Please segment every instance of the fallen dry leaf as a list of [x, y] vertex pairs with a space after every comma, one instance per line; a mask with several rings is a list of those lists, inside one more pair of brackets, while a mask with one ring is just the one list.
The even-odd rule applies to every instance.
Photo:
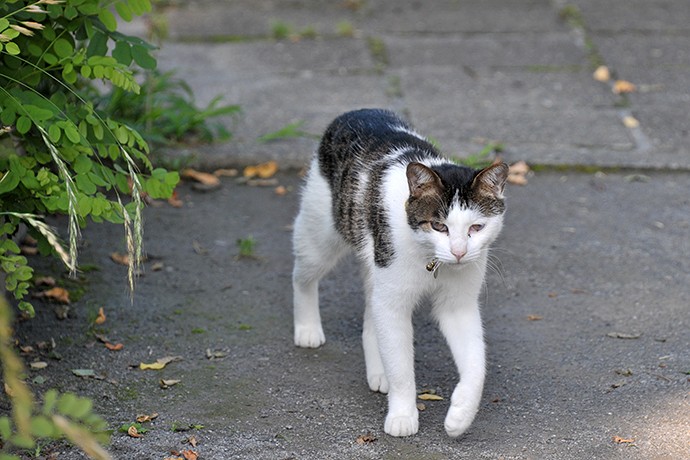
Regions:
[[280, 185], [274, 189], [275, 194], [279, 196], [285, 196], [288, 192], [287, 188], [284, 186]]
[[139, 415], [135, 418], [138, 423], [142, 423], [149, 422], [157, 418], [159, 415], [158, 413], [154, 413], [149, 415], [148, 414], [144, 415]]
[[176, 188], [172, 193], [171, 197], [169, 197], [167, 201], [169, 205], [170, 205], [177, 208], [181, 208], [183, 205], [183, 201], [179, 199], [178, 194]]
[[34, 352], [34, 348], [32, 346], [28, 345], [24, 346], [19, 346], [21, 353], [28, 354]]
[[30, 367], [31, 369], [35, 369], [37, 370], [46, 368], [49, 365], [45, 362], [41, 361], [38, 361], [30, 363]]
[[418, 399], [426, 401], [439, 401], [445, 399], [439, 395], [427, 393], [424, 393], [417, 396]]
[[129, 265], [129, 256], [126, 254], [121, 254], [117, 252], [114, 252], [110, 254], [110, 256], [111, 260], [116, 263], [127, 266]]
[[213, 174], [218, 177], [235, 177], [239, 174], [237, 169], [232, 168], [228, 169], [224, 169], [222, 168], [214, 171]]
[[631, 129], [638, 128], [639, 126], [639, 121], [634, 117], [630, 115], [628, 115], [623, 118], [623, 123], [625, 127]]
[[181, 380], [167, 379], [161, 379], [159, 383], [160, 388], [163, 389], [167, 389], [181, 382]]
[[632, 83], [628, 81], [624, 80], [617, 80], [614, 84], [612, 90], [616, 94], [631, 93], [636, 91], [636, 86]]
[[97, 318], [94, 321], [95, 324], [100, 325], [105, 323], [106, 321], [106, 316], [104, 312], [104, 307], [100, 307], [99, 310]]
[[36, 295], [36, 297], [42, 297], [59, 302], [65, 304], [69, 304], [70, 302], [69, 296], [69, 292], [65, 289], [61, 287], [54, 287], [50, 289], [42, 292]]
[[607, 66], [601, 65], [594, 71], [593, 76], [594, 79], [601, 82], [605, 82], [609, 81], [611, 77], [610, 72]]
[[426, 405], [423, 403], [417, 403], [416, 406], [419, 411], [423, 411], [426, 410]]
[[526, 185], [528, 182], [527, 175], [530, 171], [530, 169], [526, 162], [522, 161], [519, 161], [509, 166], [509, 171], [507, 180], [509, 184], [518, 185]]
[[527, 320], [530, 321], [538, 321], [543, 319], [543, 316], [534, 314], [531, 314], [527, 316]]
[[267, 161], [269, 162], [262, 163], [258, 165], [245, 167], [242, 175], [246, 178], [253, 178], [257, 177], [263, 179], [267, 179], [271, 177], [276, 173], [278, 169], [278, 164], [274, 161]]
[[34, 278], [34, 285], [37, 286], [43, 286], [52, 287], [56, 285], [56, 282], [54, 278], [50, 276], [41, 276], [43, 277], [38, 277]]
[[127, 434], [131, 437], [136, 438], [140, 438], [144, 436], [138, 432], [137, 428], [133, 425], [132, 426], [131, 425], [127, 431]]
[[197, 438], [196, 440], [195, 436], [191, 436], [186, 440], [192, 447], [196, 448], [198, 443]]
[[119, 343], [113, 344], [109, 342], [105, 342], [104, 345], [108, 350], [115, 351], [119, 351], [123, 349], [124, 347], [125, 346], [121, 343]]
[[637, 339], [642, 336], [640, 335], [642, 334], [636, 333], [628, 333], [614, 332], [610, 332], [606, 334], [608, 337], [622, 339]]
[[172, 362], [179, 361], [183, 359], [181, 356], [168, 356], [163, 358], [158, 359], [156, 362], [148, 364], [146, 363], [140, 363], [139, 368], [143, 370], [159, 370], [164, 368], [168, 364]]
[[186, 168], [181, 173], [181, 177], [191, 179], [208, 186], [216, 186], [220, 185], [220, 181], [218, 177], [212, 174], [198, 171], [191, 168]]
[[613, 436], [612, 439], [614, 443], [621, 444], [629, 443], [633, 443], [636, 441], [633, 439], [628, 439], [617, 436]]
[[38, 254], [38, 248], [33, 246], [26, 246], [22, 245], [21, 247], [20, 245], [20, 253], [23, 255], [29, 256], [33, 256]]
[[377, 439], [374, 435], [370, 433], [366, 433], [366, 434], [361, 435], [356, 439], [356, 443], [360, 445], [369, 444], [373, 443], [373, 442], [377, 441]]
[[181, 452], [181, 453], [185, 460], [197, 460], [198, 458], [198, 453], [194, 451], [190, 450], [185, 450]]

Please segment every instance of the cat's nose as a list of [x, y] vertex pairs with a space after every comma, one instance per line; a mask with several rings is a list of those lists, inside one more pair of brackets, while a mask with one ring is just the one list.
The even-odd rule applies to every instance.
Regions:
[[451, 249], [451, 252], [455, 257], [458, 263], [459, 262], [460, 262], [462, 258], [466, 255], [466, 250], [460, 249]]

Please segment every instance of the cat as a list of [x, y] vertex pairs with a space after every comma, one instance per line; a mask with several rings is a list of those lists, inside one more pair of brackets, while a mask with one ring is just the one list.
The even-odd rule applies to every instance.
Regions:
[[298, 347], [315, 348], [325, 343], [319, 309], [318, 282], [347, 252], [354, 252], [360, 263], [364, 281], [365, 303], [362, 338], [367, 380], [371, 390], [388, 394], [388, 409], [383, 430], [391, 436], [410, 436], [418, 431], [414, 361], [412, 313], [423, 300], [431, 301], [433, 314], [448, 343], [461, 378], [453, 392], [444, 425], [449, 436], [457, 437], [467, 430], [477, 413], [485, 380], [485, 348], [478, 299], [484, 280], [489, 246], [501, 231], [505, 207], [503, 193], [508, 171], [506, 163], [498, 163], [481, 170], [457, 165], [441, 156], [435, 147], [394, 113], [383, 109], [362, 109], [343, 114], [334, 120], [326, 130], [311, 164], [302, 192], [300, 208], [294, 224], [293, 241], [295, 260], [293, 274], [294, 304], [294, 342]]

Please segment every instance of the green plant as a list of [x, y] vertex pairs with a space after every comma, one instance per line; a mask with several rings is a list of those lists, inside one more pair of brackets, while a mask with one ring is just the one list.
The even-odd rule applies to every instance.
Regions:
[[113, 117], [129, 121], [129, 125], [140, 133], [149, 144], [158, 145], [166, 145], [174, 143], [192, 143], [198, 141], [208, 142], [215, 139], [230, 139], [230, 134], [221, 123], [211, 124], [209, 120], [218, 116], [238, 114], [241, 108], [236, 105], [220, 105], [222, 97], [218, 96], [211, 100], [206, 107], [198, 108], [191, 89], [185, 81], [175, 78], [173, 72], [161, 73], [154, 69], [145, 72], [140, 94], [136, 94], [117, 87], [102, 97], [94, 90], [93, 98], [97, 108]]
[[319, 136], [303, 131], [301, 128], [305, 121], [298, 121], [293, 123], [290, 123], [279, 129], [273, 132], [262, 135], [258, 139], [259, 142], [268, 142], [281, 139], [304, 137], [309, 138], [318, 138]]
[[492, 154], [500, 154], [504, 149], [503, 143], [498, 142], [488, 142], [480, 151], [463, 158], [453, 158], [454, 161], [459, 164], [477, 169], [480, 169], [488, 166], [492, 164], [493, 160], [491, 157]]
[[[77, 244], [80, 229], [89, 220], [96, 222], [106, 221], [123, 224], [130, 258], [129, 281], [133, 289], [133, 275], [141, 258], [142, 226], [142, 195], [146, 193], [154, 198], [169, 197], [179, 178], [177, 173], [153, 167], [148, 159], [149, 147], [142, 135], [129, 124], [117, 120], [89, 99], [94, 81], [103, 81], [123, 91], [139, 93], [140, 89], [133, 72], [133, 65], [152, 70], [157, 64], [151, 53], [152, 47], [143, 41], [117, 32], [117, 22], [111, 7], [125, 20], [151, 10], [150, 0], [8, 0], [0, 3], [0, 210], [0, 265], [6, 276], [5, 287], [17, 300], [20, 309], [32, 315], [33, 309], [25, 299], [33, 271], [12, 240], [22, 222], [28, 225], [30, 234], [39, 241], [39, 250], [42, 255], [57, 253], [72, 273], [76, 272]], [[69, 218], [69, 251], [63, 250], [55, 233], [39, 217], [48, 214], [66, 214]], [[128, 204], [123, 203], [123, 195], [132, 196]]]
[[12, 312], [4, 296], [0, 296], [0, 357], [5, 389], [12, 403], [12, 412], [10, 416], [0, 416], [0, 445], [3, 445], [3, 452], [0, 452], [0, 460], [18, 460], [19, 456], [8, 453], [9, 449], [40, 449], [46, 440], [66, 438], [79, 447], [93, 459], [110, 459], [109, 454], [100, 446], [110, 440], [106, 422], [92, 411], [93, 406], [91, 400], [77, 396], [71, 393], [59, 393], [52, 389], [43, 394], [43, 403], [40, 408], [36, 407], [33, 395], [22, 378], [25, 371], [23, 364], [16, 354], [12, 346], [11, 322]]
[[247, 236], [249, 237], [237, 240], [237, 245], [239, 249], [239, 257], [251, 258], [255, 256], [255, 251], [256, 241], [252, 235]]

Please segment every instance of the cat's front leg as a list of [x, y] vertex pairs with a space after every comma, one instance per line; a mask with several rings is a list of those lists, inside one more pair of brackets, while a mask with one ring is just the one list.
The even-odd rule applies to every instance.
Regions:
[[468, 429], [474, 419], [480, 404], [485, 378], [485, 348], [479, 308], [476, 304], [468, 305], [457, 308], [441, 309], [437, 311], [437, 315], [441, 329], [447, 340], [460, 375], [460, 380], [453, 392], [451, 398], [451, 404], [446, 417], [444, 425], [447, 434], [452, 437], [460, 436]]
[[372, 296], [372, 306], [371, 313], [376, 333], [378, 348], [385, 373], [385, 379], [388, 385], [388, 411], [384, 425], [384, 431], [389, 435], [398, 437], [409, 436], [417, 433], [419, 425], [416, 403], [416, 391], [414, 369], [413, 332], [411, 317], [413, 309], [408, 298], [395, 296], [390, 292], [380, 292]]

